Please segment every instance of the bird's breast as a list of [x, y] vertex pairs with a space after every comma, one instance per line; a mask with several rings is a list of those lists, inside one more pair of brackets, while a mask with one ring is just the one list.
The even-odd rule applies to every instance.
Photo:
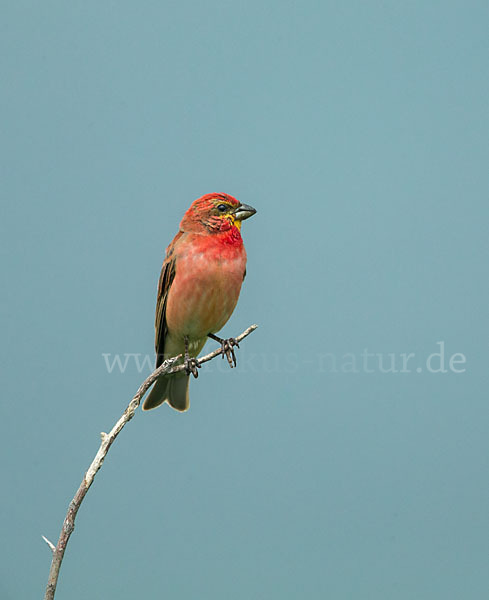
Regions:
[[170, 337], [178, 337], [189, 336], [189, 340], [198, 340], [206, 337], [208, 333], [219, 331], [230, 317], [237, 303], [246, 266], [246, 255], [243, 245], [213, 243], [205, 238], [183, 248], [176, 261], [175, 277], [169, 291], [166, 310], [166, 319]]

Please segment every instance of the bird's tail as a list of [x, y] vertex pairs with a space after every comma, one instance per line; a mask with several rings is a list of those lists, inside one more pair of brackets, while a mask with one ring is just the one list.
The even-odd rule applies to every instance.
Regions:
[[166, 401], [175, 409], [181, 412], [188, 410], [189, 406], [189, 376], [185, 373], [178, 373], [158, 378], [150, 393], [145, 400], [143, 406], [143, 410], [147, 411], [157, 407]]

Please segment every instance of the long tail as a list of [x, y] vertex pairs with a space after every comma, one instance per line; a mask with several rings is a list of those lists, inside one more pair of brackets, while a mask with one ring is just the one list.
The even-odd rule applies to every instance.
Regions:
[[147, 411], [157, 407], [166, 401], [171, 406], [175, 409], [181, 412], [188, 410], [189, 406], [189, 376], [184, 373], [179, 373], [173, 375], [163, 376], [158, 379], [154, 385], [150, 393], [145, 400], [143, 406], [143, 410]]

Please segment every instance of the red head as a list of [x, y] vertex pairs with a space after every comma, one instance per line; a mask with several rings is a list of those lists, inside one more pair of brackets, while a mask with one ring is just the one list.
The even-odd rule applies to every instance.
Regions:
[[250, 206], [241, 203], [235, 198], [227, 194], [214, 193], [205, 195], [194, 201], [185, 214], [180, 224], [180, 230], [184, 232], [209, 233], [215, 233], [226, 232], [236, 227], [239, 232], [241, 225], [241, 221], [255, 214], [256, 210]]

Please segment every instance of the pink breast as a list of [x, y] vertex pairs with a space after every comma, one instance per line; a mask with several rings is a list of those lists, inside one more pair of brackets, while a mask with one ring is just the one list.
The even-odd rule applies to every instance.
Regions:
[[246, 255], [243, 245], [215, 243], [210, 245], [208, 237], [189, 246], [177, 257], [175, 277], [169, 292], [166, 311], [166, 319], [171, 337], [188, 335], [191, 340], [202, 339], [210, 332], [217, 332], [222, 328], [232, 314], [238, 300], [246, 264]]

